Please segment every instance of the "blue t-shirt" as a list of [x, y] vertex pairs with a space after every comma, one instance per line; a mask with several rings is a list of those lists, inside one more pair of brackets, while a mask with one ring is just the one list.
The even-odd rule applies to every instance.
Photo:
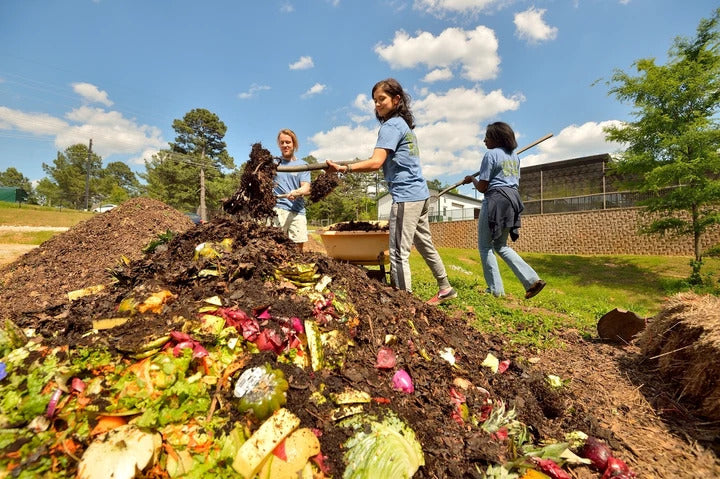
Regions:
[[507, 187], [518, 188], [520, 175], [520, 161], [516, 153], [509, 154], [501, 148], [494, 148], [486, 152], [482, 160], [478, 180], [489, 181], [488, 189], [500, 187]]
[[[300, 188], [302, 182], [311, 183], [311, 175], [309, 171], [303, 171], [301, 172], [277, 172], [274, 180], [275, 184], [273, 192], [276, 195], [286, 194], [293, 190]], [[304, 198], [300, 197], [292, 201], [287, 198], [278, 198], [276, 202], [276, 207], [285, 210], [301, 214], [306, 214]], [[283, 159], [280, 164], [282, 167], [288, 165], [292, 162]]]
[[421, 170], [419, 155], [419, 149], [416, 137], [403, 118], [396, 116], [389, 119], [382, 124], [378, 134], [378, 139], [375, 147], [388, 150], [388, 155], [383, 165], [383, 172], [390, 193], [395, 203], [426, 200], [429, 196], [429, 191]]

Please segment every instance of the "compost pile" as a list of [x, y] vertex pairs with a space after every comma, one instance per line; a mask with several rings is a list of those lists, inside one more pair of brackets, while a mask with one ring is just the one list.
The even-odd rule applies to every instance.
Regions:
[[107, 270], [123, 259], [136, 260], [143, 257], [143, 248], [155, 237], [170, 230], [181, 234], [195, 225], [188, 217], [175, 209], [159, 201], [148, 198], [134, 198], [107, 212], [97, 215], [78, 226], [45, 242], [35, 250], [0, 270], [0, 318], [26, 313], [41, 314], [53, 314], [54, 309], [61, 308], [67, 301], [66, 292], [107, 281]]
[[[290, 463], [320, 477], [351, 477], [370, 462], [418, 477], [480, 477], [487, 470], [513, 460], [520, 469], [549, 467], [546, 457], [565, 464], [560, 454], [573, 448], [564, 434], [577, 430], [609, 440], [612, 435], [590, 419], [585, 410], [570, 407], [569, 391], [553, 387], [547, 377], [522, 360], [505, 356], [506, 345], [503, 339], [481, 335], [467, 325], [466, 317], [450, 317], [413, 296], [368, 278], [364, 269], [317, 254], [301, 253], [280, 230], [229, 217], [150, 241], [143, 258], [114, 266], [101, 281], [90, 281], [60, 306], [14, 314], [14, 324], [6, 320], [0, 342], [1, 365], [0, 467], [17, 477], [106, 477], [109, 470], [101, 444], [145, 444], [145, 450], [129, 463], [144, 471], [139, 477], [178, 477], [187, 472], [233, 478], [238, 470], [254, 472]], [[567, 465], [580, 475], [599, 477], [585, 465]], [[87, 222], [62, 235], [88, 235]], [[68, 261], [89, 252], [68, 249]], [[106, 253], [107, 245], [94, 242], [97, 255]], [[92, 463], [104, 468], [100, 476], [92, 476]], [[132, 217], [133, 209], [119, 211]]]

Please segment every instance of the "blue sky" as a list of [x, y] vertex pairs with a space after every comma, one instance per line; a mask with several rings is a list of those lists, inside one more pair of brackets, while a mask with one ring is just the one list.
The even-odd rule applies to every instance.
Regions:
[[32, 181], [45, 177], [42, 167], [68, 146], [93, 140], [93, 150], [107, 161], [125, 161], [135, 171], [144, 172], [143, 161], [175, 139], [172, 122], [196, 107], [214, 111], [228, 128], [225, 140], [237, 166], [246, 161], [252, 144], [258, 141], [277, 155], [276, 134], [281, 127], [295, 130], [301, 143], [298, 155], [338, 161], [370, 157], [378, 130], [369, 93], [374, 83], [388, 77], [397, 78], [411, 96], [424, 175], [451, 185], [479, 168], [486, 124], [504, 120], [514, 127], [521, 147], [551, 132], [555, 136], [521, 155], [523, 166], [618, 150], [618, 145], [605, 143], [602, 127], [614, 122], [631, 120], [632, 107], [609, 96], [607, 82], [616, 68], [631, 72], [633, 61], [651, 57], [664, 64], [675, 36], [692, 37], [701, 18], [710, 18], [717, 0], [204, 0], [0, 0], [0, 172], [12, 165]]

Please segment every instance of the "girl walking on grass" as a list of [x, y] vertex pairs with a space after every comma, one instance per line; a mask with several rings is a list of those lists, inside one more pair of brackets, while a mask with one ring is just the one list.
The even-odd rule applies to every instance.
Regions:
[[466, 176], [462, 184], [473, 183], [476, 189], [485, 195], [478, 220], [478, 244], [484, 276], [487, 286], [486, 292], [498, 297], [506, 295], [495, 254], [496, 253], [503, 259], [523, 285], [526, 291], [524, 298], [528, 299], [538, 294], [547, 284], [538, 275], [507, 243], [508, 236], [515, 242], [519, 236], [520, 217], [523, 207], [518, 190], [520, 171], [520, 160], [514, 152], [517, 147], [514, 131], [507, 123], [495, 122], [487, 126], [484, 142], [488, 150], [483, 157], [478, 177]]

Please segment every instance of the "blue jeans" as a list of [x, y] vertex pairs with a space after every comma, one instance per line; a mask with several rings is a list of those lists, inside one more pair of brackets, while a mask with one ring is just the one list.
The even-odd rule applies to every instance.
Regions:
[[523, 285], [525, 290], [529, 289], [532, 285], [540, 279], [537, 273], [511, 248], [507, 244], [509, 230], [505, 229], [500, 237], [493, 242], [491, 237], [488, 219], [487, 204], [483, 202], [478, 221], [478, 245], [484, 276], [487, 286], [487, 291], [495, 296], [504, 296], [505, 292], [496, 257], [495, 252], [500, 256]]

